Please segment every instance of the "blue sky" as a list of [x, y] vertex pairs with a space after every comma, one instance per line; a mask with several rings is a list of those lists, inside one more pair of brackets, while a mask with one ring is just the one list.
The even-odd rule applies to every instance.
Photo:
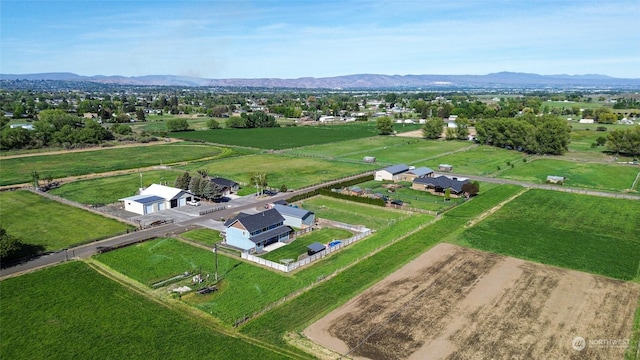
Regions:
[[268, 0], [166, 1], [159, 0], [99, 1], [0, 0], [0, 72], [16, 74], [47, 72], [72, 72], [83, 75], [118, 75], [131, 76], [165, 74], [218, 78], [281, 78], [322, 77], [355, 74], [485, 74], [502, 71], [509, 71], [545, 74], [602, 74], [617, 77], [640, 78], [640, 0], [577, 1], [517, 0], [494, 1], [370, 0], [336, 1], [307, 0], [285, 1]]

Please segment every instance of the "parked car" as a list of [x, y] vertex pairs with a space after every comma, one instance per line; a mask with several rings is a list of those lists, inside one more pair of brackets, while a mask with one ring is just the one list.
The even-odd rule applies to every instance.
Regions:
[[401, 206], [403, 205], [403, 201], [401, 200], [392, 200], [390, 203], [393, 205]]
[[192, 200], [188, 202], [187, 201], [187, 205], [194, 206], [200, 206], [200, 202], [196, 200]]

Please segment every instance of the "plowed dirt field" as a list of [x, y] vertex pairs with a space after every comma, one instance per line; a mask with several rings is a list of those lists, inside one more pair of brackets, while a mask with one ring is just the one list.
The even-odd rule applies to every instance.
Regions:
[[525, 261], [448, 244], [440, 244], [306, 329], [303, 333], [314, 342], [349, 358], [362, 359], [610, 359], [623, 357], [631, 335], [633, 318], [640, 294], [640, 285]]

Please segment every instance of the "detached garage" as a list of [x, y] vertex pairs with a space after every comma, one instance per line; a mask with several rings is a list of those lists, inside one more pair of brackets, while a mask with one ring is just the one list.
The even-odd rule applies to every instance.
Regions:
[[143, 215], [150, 214], [155, 212], [186, 205], [188, 201], [192, 201], [193, 195], [187, 191], [180, 189], [157, 184], [156, 183], [141, 191], [139, 195], [118, 199], [123, 202], [124, 210]]

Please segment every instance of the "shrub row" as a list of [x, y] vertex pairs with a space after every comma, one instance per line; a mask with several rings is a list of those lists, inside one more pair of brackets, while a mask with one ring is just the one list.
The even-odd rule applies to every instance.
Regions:
[[[342, 194], [333, 193], [330, 189], [348, 187], [365, 182], [374, 180], [374, 174], [368, 174], [355, 178], [332, 184], [315, 190], [311, 190], [307, 192], [295, 195], [288, 199], [288, 202], [294, 202], [306, 199], [320, 194], [345, 199], [341, 196], [347, 196]], [[348, 201], [351, 200], [371, 204], [367, 201], [361, 201], [361, 199], [366, 199], [355, 196], [348, 196]], [[322, 193], [321, 191], [325, 191], [327, 193]], [[385, 206], [383, 202], [381, 206]], [[339, 194], [340, 196], [334, 196]]]

